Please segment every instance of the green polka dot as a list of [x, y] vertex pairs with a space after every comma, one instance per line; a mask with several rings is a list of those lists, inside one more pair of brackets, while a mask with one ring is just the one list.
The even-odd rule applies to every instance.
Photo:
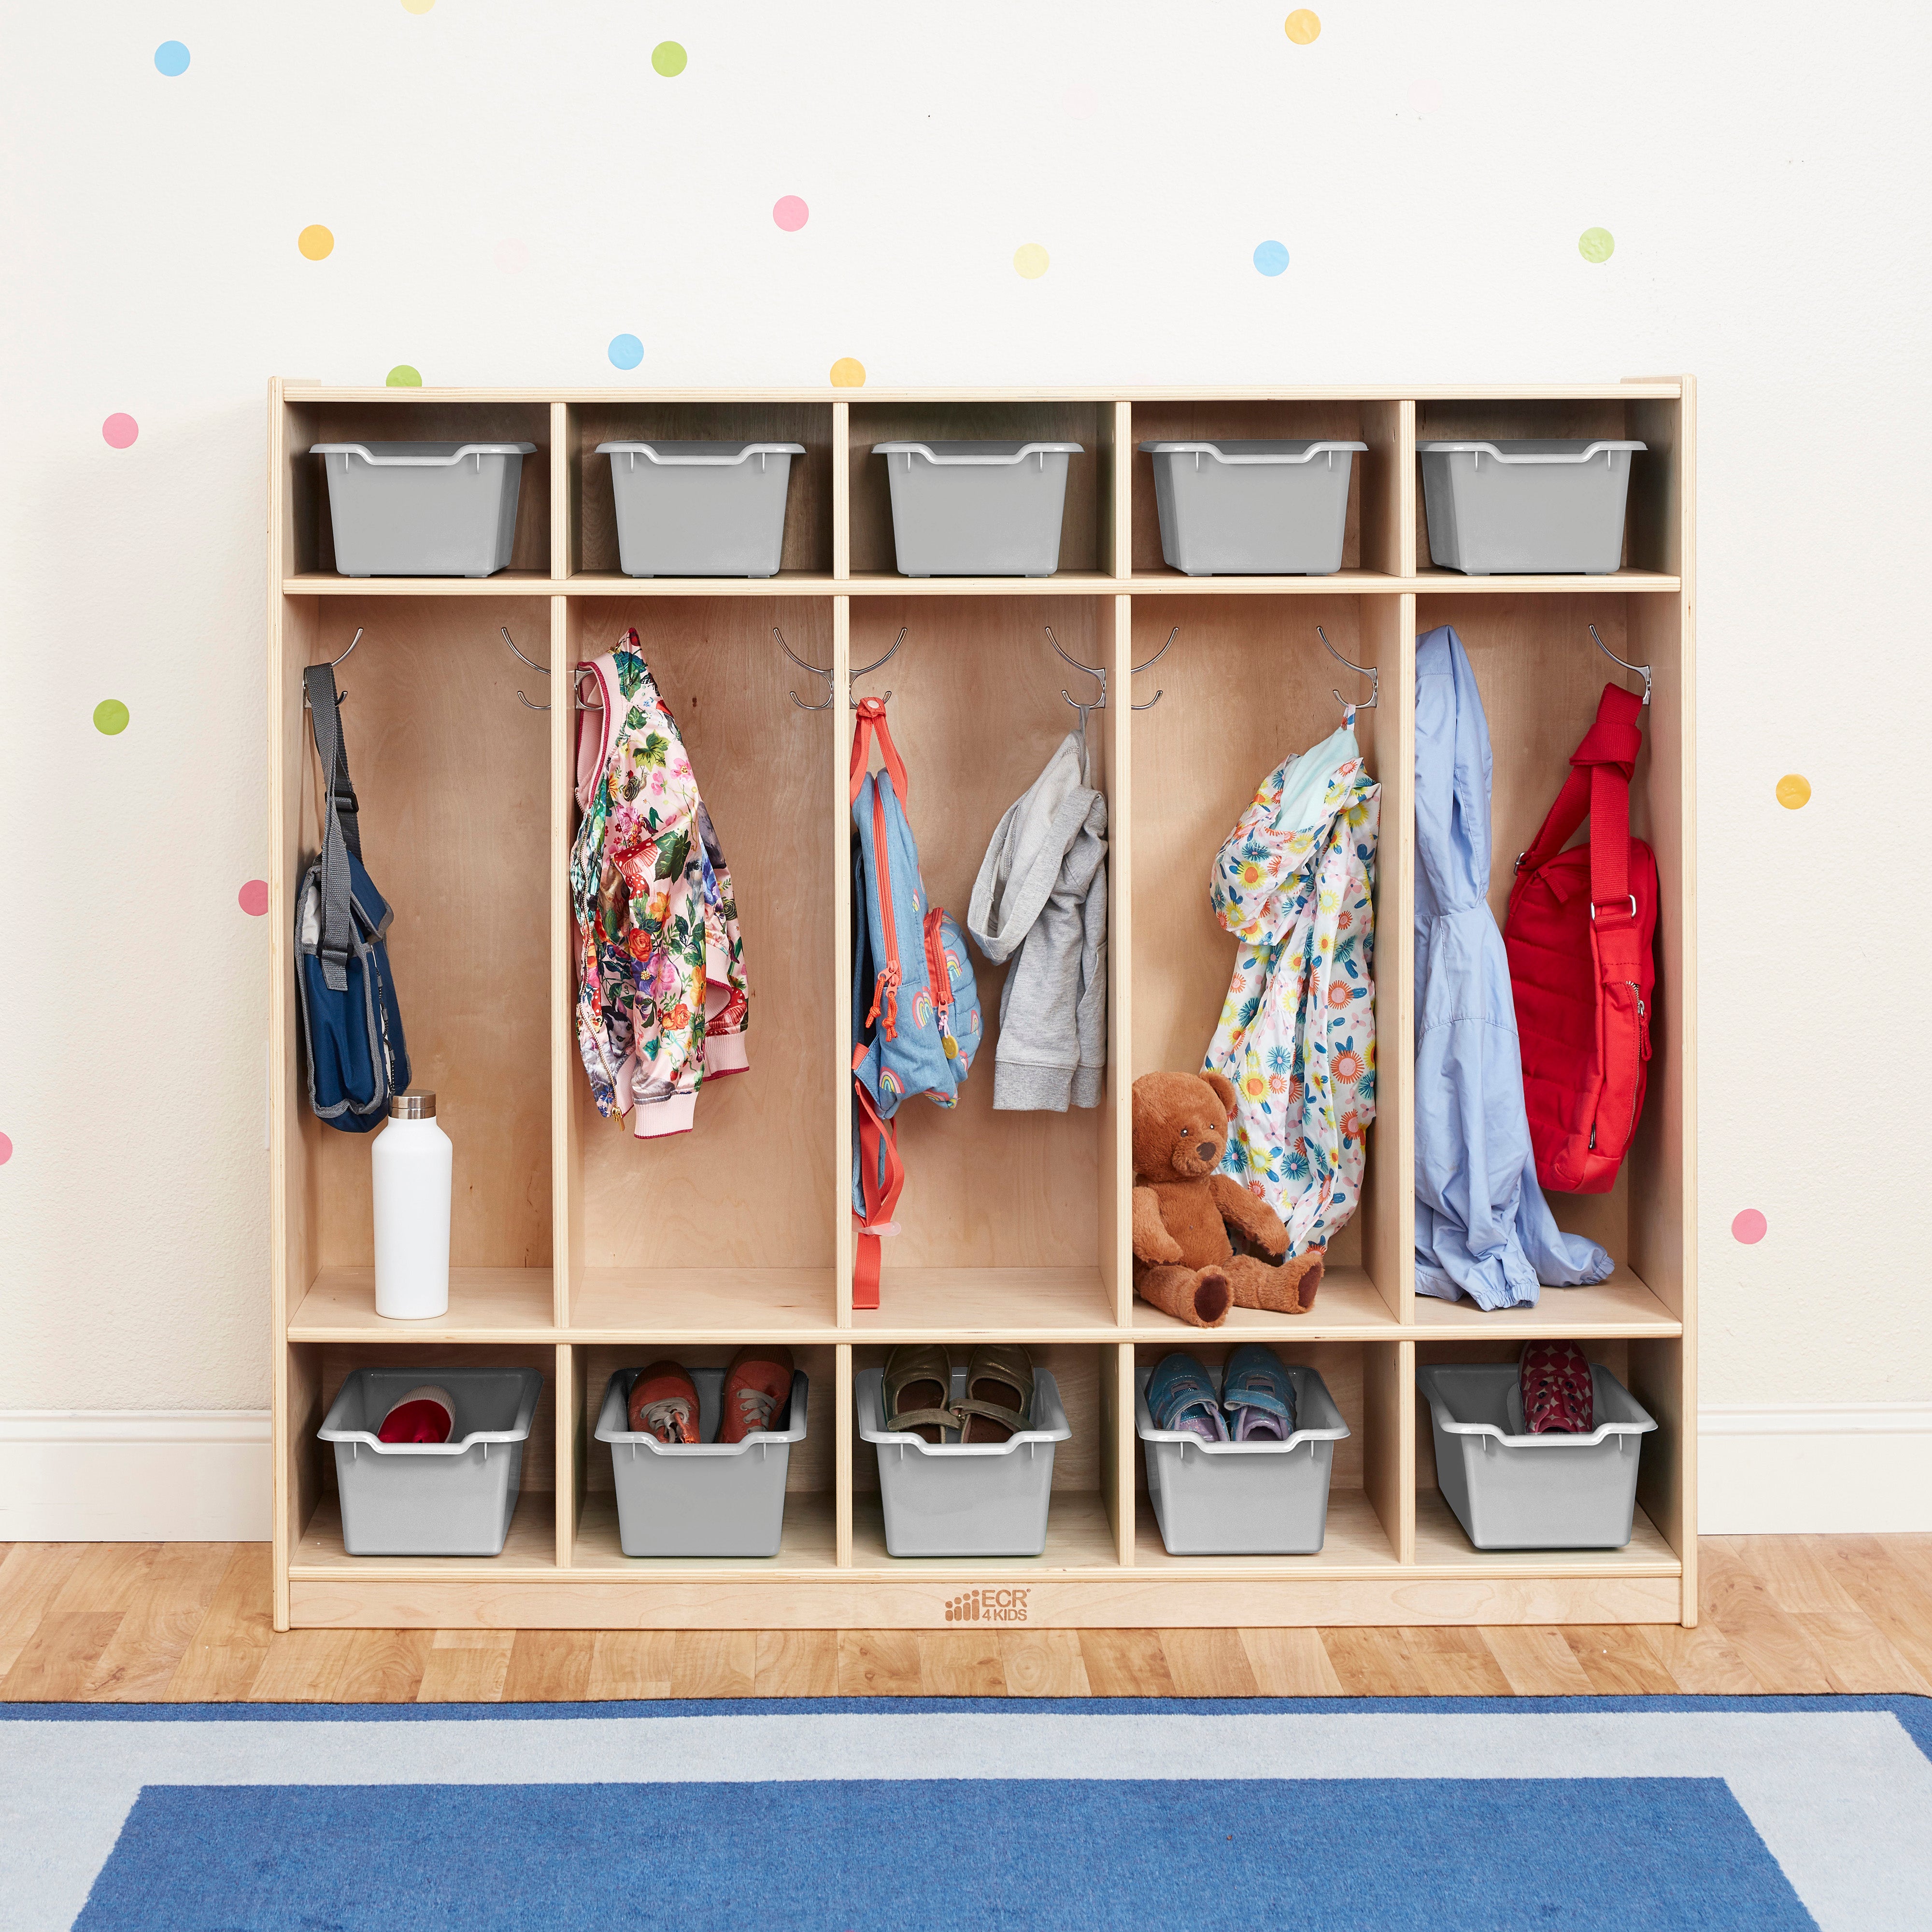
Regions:
[[391, 368], [385, 379], [386, 387], [416, 388], [422, 386], [422, 379], [419, 371], [411, 365], [400, 364]]
[[675, 77], [684, 70], [687, 63], [686, 50], [677, 42], [668, 40], [657, 45], [653, 50], [651, 58], [652, 65], [657, 74], [664, 77]]
[[125, 704], [118, 700], [104, 700], [97, 706], [92, 715], [92, 721], [97, 730], [104, 735], [117, 735], [126, 728], [130, 721], [130, 712]]
[[1600, 263], [1607, 260], [1612, 254], [1615, 244], [1613, 238], [1607, 230], [1600, 227], [1592, 227], [1584, 231], [1578, 239], [1579, 251], [1586, 260], [1593, 263]]

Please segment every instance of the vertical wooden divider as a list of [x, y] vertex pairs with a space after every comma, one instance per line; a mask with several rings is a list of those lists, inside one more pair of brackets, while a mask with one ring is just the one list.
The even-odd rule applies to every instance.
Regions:
[[560, 1342], [555, 1349], [554, 1384], [555, 1475], [554, 1478], [555, 1561], [560, 1570], [570, 1568], [583, 1494], [584, 1473], [578, 1450], [582, 1391], [578, 1383], [581, 1367], [572, 1345]]
[[289, 567], [285, 540], [285, 416], [280, 379], [272, 379], [268, 386], [268, 521], [271, 552], [266, 613], [268, 785], [271, 829], [268, 873], [271, 956], [269, 1090], [271, 1131], [271, 1312], [274, 1360], [272, 1381], [272, 1549], [273, 1621], [278, 1631], [290, 1628], [289, 1563], [292, 1540], [292, 1452], [287, 1439], [291, 1412], [290, 1351], [286, 1340], [292, 1269], [296, 1257], [291, 1198], [292, 1090], [290, 1076], [294, 1039], [292, 940], [293, 922], [296, 766], [292, 762], [288, 724], [292, 693], [285, 661], [284, 576]]
[[1364, 1489], [1378, 1517], [1399, 1564], [1413, 1564], [1414, 1557], [1414, 1344], [1412, 1340], [1364, 1342], [1363, 1349]]
[[832, 405], [832, 576], [842, 581], [850, 576], [850, 469], [849, 460], [850, 404], [841, 402]]
[[855, 1447], [853, 1346], [847, 1342], [835, 1345], [834, 1400], [836, 1406], [835, 1462], [835, 1563], [839, 1568], [850, 1568], [854, 1559], [854, 1460]]
[[551, 1173], [553, 1205], [553, 1322], [560, 1330], [568, 1328], [583, 1265], [583, 1192], [573, 1078], [575, 1063], [573, 934], [569, 868], [573, 831], [574, 731], [577, 712], [574, 669], [578, 623], [572, 599], [560, 595], [550, 600], [551, 950], [550, 1034], [551, 1047]]
[[[835, 711], [835, 728], [832, 733], [832, 843], [834, 1046], [839, 1070], [833, 1085], [834, 1186], [838, 1190], [835, 1220], [836, 1322], [839, 1329], [852, 1328], [852, 1286], [854, 1243], [849, 1195], [853, 1160], [850, 1072], [853, 1051], [849, 998], [853, 908], [848, 826], [850, 736], [850, 598], [833, 598], [833, 659], [830, 688]], [[843, 1568], [853, 1562], [854, 1450], [854, 1350], [848, 1341], [835, 1347], [835, 1562]], [[849, 543], [844, 435], [848, 406], [835, 404], [834, 570], [842, 574]]]
[[[1099, 627], [1109, 675], [1109, 705], [1103, 738], [1108, 812], [1108, 1064], [1100, 1126], [1100, 1267], [1103, 1283], [1113, 1298], [1114, 1323], [1124, 1331], [1131, 1325], [1132, 1295], [1131, 1238], [1132, 928], [1132, 760], [1134, 646], [1130, 594], [1111, 599], [1112, 621]], [[1102, 1485], [1120, 1566], [1133, 1564], [1136, 1534], [1133, 1347], [1130, 1341], [1102, 1352]], [[1111, 464], [1101, 516], [1101, 567], [1119, 580], [1132, 575], [1132, 408], [1130, 400], [1112, 404]]]

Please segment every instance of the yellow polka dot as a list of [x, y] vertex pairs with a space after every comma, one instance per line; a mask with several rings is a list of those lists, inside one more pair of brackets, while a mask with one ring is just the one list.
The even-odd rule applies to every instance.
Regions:
[[434, 6], [435, 0], [401, 0], [401, 4], [405, 11], [412, 15], [421, 15], [427, 14]]
[[1046, 272], [1049, 266], [1049, 257], [1046, 248], [1036, 243], [1029, 243], [1022, 245], [1015, 251], [1012, 259], [1014, 268], [1018, 274], [1026, 279], [1037, 279]]
[[327, 257], [332, 251], [335, 239], [329, 228], [320, 224], [312, 224], [302, 230], [298, 238], [298, 246], [302, 254], [309, 260], [319, 261]]
[[1284, 23], [1284, 31], [1291, 41], [1300, 46], [1312, 44], [1321, 32], [1321, 22], [1318, 16], [1311, 10], [1301, 8], [1290, 13]]
[[830, 382], [832, 386], [848, 387], [863, 386], [867, 377], [863, 364], [854, 358], [844, 357], [838, 359], [832, 366], [830, 374]]
[[1811, 798], [1812, 789], [1808, 781], [1800, 774], [1788, 773], [1780, 778], [1775, 787], [1775, 794], [1779, 802], [1788, 809], [1796, 810], [1805, 806]]

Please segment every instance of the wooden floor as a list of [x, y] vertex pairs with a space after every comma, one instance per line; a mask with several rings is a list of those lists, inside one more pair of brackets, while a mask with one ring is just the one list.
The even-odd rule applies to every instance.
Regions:
[[272, 1630], [266, 1544], [0, 1544], [0, 1696], [10, 1700], [451, 1701], [825, 1695], [1361, 1696], [1840, 1692], [1932, 1694], [1932, 1535], [1886, 1537], [1706, 1538], [1701, 1546], [1704, 1619], [1696, 1630], [1654, 1626], [1247, 1630], [642, 1633]]

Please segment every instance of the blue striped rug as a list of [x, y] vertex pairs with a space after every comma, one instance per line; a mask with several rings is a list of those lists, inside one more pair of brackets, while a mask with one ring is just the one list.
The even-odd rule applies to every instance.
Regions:
[[1876, 1931], [1932, 1928], [1932, 1700], [1840, 1697], [1385, 1700], [833, 1700], [501, 1706], [16, 1706], [0, 1720], [0, 1925], [101, 1932], [1091, 1932], [1091, 1928], [1463, 1932]]

